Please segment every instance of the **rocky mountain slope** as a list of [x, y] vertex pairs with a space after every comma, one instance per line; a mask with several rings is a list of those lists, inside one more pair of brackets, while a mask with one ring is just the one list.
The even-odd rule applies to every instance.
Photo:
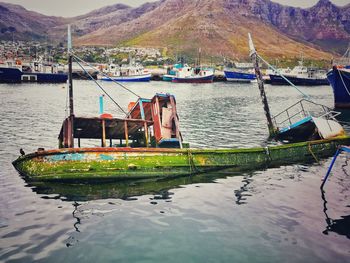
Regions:
[[[195, 54], [197, 49], [201, 47], [206, 56], [217, 56], [242, 57], [247, 55], [247, 33], [251, 32], [260, 52], [267, 56], [279, 56], [292, 57], [299, 56], [301, 51], [310, 58], [329, 58], [333, 56], [326, 52], [341, 52], [350, 40], [350, 5], [342, 7], [335, 6], [328, 0], [321, 0], [313, 7], [304, 9], [285, 6], [266, 0], [162, 0], [157, 2], [147, 3], [137, 8], [119, 4], [99, 9], [82, 16], [68, 18], [47, 17], [34, 12], [30, 12], [18, 6], [0, 3], [0, 28], [14, 27], [21, 37], [27, 36], [40, 38], [45, 32], [51, 39], [59, 39], [65, 36], [66, 23], [72, 23], [74, 31], [74, 43], [81, 45], [115, 45], [120, 44], [162, 48], [166, 47], [173, 52], [182, 52]], [[0, 39], [11, 34], [6, 32], [0, 34]]]
[[46, 39], [49, 29], [63, 24], [67, 23], [67, 19], [59, 17], [46, 16], [35, 12], [29, 11], [19, 5], [15, 5], [6, 3], [0, 3], [0, 39], [8, 40], [12, 40], [13, 37], [18, 40], [42, 40]]

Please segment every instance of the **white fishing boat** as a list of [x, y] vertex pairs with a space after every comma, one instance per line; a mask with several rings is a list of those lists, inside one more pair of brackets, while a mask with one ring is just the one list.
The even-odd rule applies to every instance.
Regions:
[[172, 82], [179, 83], [212, 83], [214, 78], [214, 70], [210, 68], [206, 68], [200, 67], [195, 68], [187, 66], [184, 67], [177, 70], [176, 75], [172, 78]]
[[130, 64], [126, 65], [119, 65], [112, 63], [109, 64], [106, 69], [103, 70], [103, 76], [102, 74], [98, 75], [98, 79], [105, 81], [109, 81], [130, 82], [146, 82], [150, 81], [151, 77], [151, 75], [142, 65], [138, 64], [136, 64], [131, 61]]

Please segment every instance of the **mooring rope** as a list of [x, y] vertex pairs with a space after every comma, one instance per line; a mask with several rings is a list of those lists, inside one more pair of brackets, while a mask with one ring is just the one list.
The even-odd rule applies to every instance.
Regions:
[[318, 159], [312, 150], [311, 146], [311, 142], [309, 142], [308, 145], [308, 149], [311, 154], [317, 163], [319, 163], [319, 160]]
[[190, 175], [194, 174], [194, 173], [198, 172], [198, 170], [195, 165], [194, 162], [192, 153], [190, 149], [188, 149], [187, 152], [188, 157], [188, 161], [190, 169]]
[[[98, 70], [96, 71], [109, 79], [113, 82], [120, 86], [121, 87], [134, 95], [139, 98], [141, 98], [142, 97], [138, 95], [134, 92], [129, 89], [123, 85], [106, 74], [101, 71], [97, 69], [93, 66], [87, 62], [85, 61], [73, 54], [73, 57], [80, 61], [91, 68], [95, 70]], [[86, 73], [86, 70], [80, 65], [83, 69]]]
[[[123, 113], [127, 115], [127, 112], [113, 99], [104, 89], [92, 76], [89, 72], [87, 72], [79, 62], [75, 59], [75, 60], [78, 64], [81, 68], [82, 67], [85, 72], [95, 83], [108, 97], [112, 100]], [[75, 56], [73, 57], [75, 58]]]
[[270, 156], [270, 151], [267, 145], [264, 149], [265, 149], [265, 152], [268, 158], [268, 161], [272, 161], [271, 154]]

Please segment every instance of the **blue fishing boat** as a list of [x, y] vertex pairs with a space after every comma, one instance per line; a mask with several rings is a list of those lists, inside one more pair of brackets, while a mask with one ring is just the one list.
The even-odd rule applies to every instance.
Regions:
[[35, 62], [24, 65], [21, 61], [17, 60], [15, 61], [8, 61], [4, 64], [0, 66], [0, 83], [21, 83], [26, 82], [49, 83], [64, 83], [68, 80], [68, 75], [58, 70], [58, 65], [54, 64], [47, 64], [39, 62]]
[[256, 78], [255, 74], [250, 73], [246, 73], [237, 71], [226, 71], [225, 69], [224, 73], [227, 81], [238, 82], [251, 82], [255, 80], [256, 80]]
[[350, 108], [350, 66], [344, 66], [346, 67], [338, 66], [334, 66], [332, 70], [328, 72], [327, 77], [331, 85], [333, 90], [335, 107], [338, 108]]
[[332, 87], [334, 96], [335, 108], [350, 108], [350, 45], [343, 57], [338, 61], [335, 64], [332, 69], [327, 73], [327, 77]]
[[256, 80], [256, 78], [253, 67], [251, 63], [234, 63], [234, 67], [232, 69], [228, 69], [228, 68], [224, 70], [224, 73], [227, 81], [238, 82], [244, 82], [249, 83], [255, 80]]

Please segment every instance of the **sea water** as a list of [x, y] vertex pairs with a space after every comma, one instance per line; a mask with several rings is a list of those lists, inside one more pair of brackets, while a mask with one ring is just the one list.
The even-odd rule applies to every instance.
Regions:
[[[0, 125], [0, 261], [9, 262], [231, 262], [350, 262], [350, 174], [349, 155], [341, 154], [333, 170], [333, 174], [322, 193], [319, 188], [332, 158], [322, 160], [318, 163], [293, 165], [247, 173], [225, 174], [210, 174], [165, 180], [140, 182], [118, 182], [93, 185], [85, 184], [31, 184], [19, 175], [10, 163], [19, 156], [20, 147], [28, 154], [40, 147], [47, 149], [57, 148], [57, 137], [63, 120], [68, 113], [67, 86], [63, 84], [28, 84], [12, 85], [0, 84]], [[256, 84], [217, 83], [209, 84], [175, 84], [164, 82], [126, 83], [127, 88], [144, 98], [150, 98], [157, 92], [170, 93], [176, 96], [180, 127], [184, 140], [195, 148], [228, 148], [264, 146], [268, 143], [268, 132], [263, 109]], [[99, 112], [99, 97], [103, 92], [91, 81], [74, 81], [74, 108], [76, 116], [97, 116]], [[290, 86], [265, 86], [272, 114], [276, 114], [301, 99], [301, 95]], [[136, 101], [137, 97], [114, 83], [105, 83], [104, 88], [125, 111], [130, 101]], [[312, 99], [330, 107], [334, 106], [331, 86], [301, 87]], [[123, 117], [123, 113], [105, 95], [105, 111], [117, 117]], [[350, 112], [343, 111], [341, 121], [350, 122]]]

